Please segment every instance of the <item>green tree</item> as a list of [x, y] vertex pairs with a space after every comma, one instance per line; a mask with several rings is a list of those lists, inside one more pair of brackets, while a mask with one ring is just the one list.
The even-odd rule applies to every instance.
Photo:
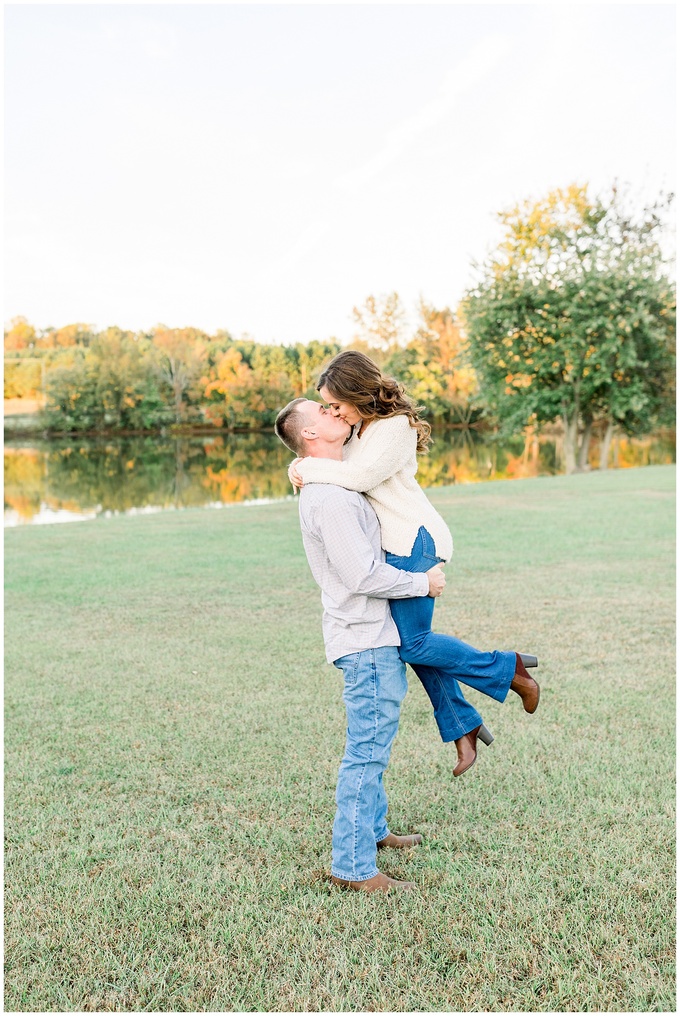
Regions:
[[340, 344], [332, 340], [325, 342], [314, 340], [306, 345], [299, 343], [292, 347], [286, 347], [286, 353], [290, 363], [289, 370], [296, 397], [318, 398], [315, 386], [322, 368], [341, 350]]
[[659, 240], [671, 195], [633, 215], [616, 186], [606, 199], [589, 199], [586, 186], [575, 186], [551, 192], [539, 202], [526, 202], [499, 215], [506, 234], [497, 251], [481, 266], [479, 283], [467, 292], [463, 308], [473, 361], [490, 402], [505, 431], [516, 431], [530, 422], [563, 421], [567, 473], [585, 467], [591, 433], [596, 425], [604, 434], [601, 462], [606, 468], [606, 452], [615, 426], [630, 434], [641, 433], [658, 423], [673, 398], [675, 295]]
[[69, 363], [55, 368], [48, 374], [46, 415], [48, 427], [56, 431], [93, 431], [144, 430], [170, 423], [172, 413], [163, 397], [150, 351], [137, 336], [113, 327], [95, 336], [88, 349], [79, 350]]

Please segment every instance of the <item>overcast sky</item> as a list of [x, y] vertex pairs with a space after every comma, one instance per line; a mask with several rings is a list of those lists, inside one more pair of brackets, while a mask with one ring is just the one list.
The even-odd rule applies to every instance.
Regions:
[[673, 4], [489, 5], [433, 5], [5, 5], [6, 87], [6, 237], [5, 320], [22, 314], [38, 327], [76, 322], [140, 329], [159, 323], [249, 334], [264, 343], [352, 337], [352, 305], [396, 289], [410, 309], [421, 295], [437, 306], [455, 306], [471, 279], [471, 260], [482, 258], [499, 237], [494, 213], [512, 203], [573, 182], [590, 183], [594, 192], [627, 180], [640, 201], [675, 184], [675, 10]]

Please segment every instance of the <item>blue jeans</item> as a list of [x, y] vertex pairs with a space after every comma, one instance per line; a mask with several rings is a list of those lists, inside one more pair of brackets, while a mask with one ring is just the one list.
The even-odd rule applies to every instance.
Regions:
[[[425, 596], [390, 601], [391, 612], [401, 638], [400, 657], [412, 666], [422, 683], [433, 705], [435, 718], [443, 741], [456, 740], [482, 723], [482, 715], [464, 698], [458, 682], [466, 684], [501, 702], [505, 700], [515, 672], [516, 660], [514, 652], [482, 652], [452, 636], [433, 633], [431, 629], [435, 599]], [[408, 572], [425, 572], [442, 560], [437, 557], [433, 539], [425, 527], [420, 527], [410, 555], [404, 557], [386, 553], [387, 563]]]
[[336, 797], [337, 808], [333, 827], [332, 850], [332, 875], [350, 881], [364, 881], [378, 874], [376, 863], [377, 843], [389, 834], [386, 818], [388, 805], [382, 777], [389, 760], [392, 743], [397, 732], [401, 704], [407, 692], [405, 667], [396, 647], [384, 647], [350, 654], [334, 661], [334, 665], [342, 670], [344, 678], [343, 698], [346, 708], [348, 726], [345, 752], [339, 770]]

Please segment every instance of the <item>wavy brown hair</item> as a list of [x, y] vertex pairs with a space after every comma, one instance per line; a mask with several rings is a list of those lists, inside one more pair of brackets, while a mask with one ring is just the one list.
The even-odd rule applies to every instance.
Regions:
[[431, 427], [420, 415], [425, 408], [417, 405], [406, 393], [403, 386], [393, 378], [385, 376], [376, 364], [367, 355], [355, 350], [345, 350], [334, 357], [332, 361], [323, 369], [316, 387], [318, 391], [325, 386], [336, 400], [353, 405], [361, 417], [368, 421], [400, 415], [406, 415], [410, 423], [417, 431], [417, 452], [426, 452], [431, 439]]

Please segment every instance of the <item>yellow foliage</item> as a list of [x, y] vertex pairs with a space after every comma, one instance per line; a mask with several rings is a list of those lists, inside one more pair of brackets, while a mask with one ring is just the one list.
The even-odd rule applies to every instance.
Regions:
[[[594, 208], [587, 196], [587, 185], [572, 184], [566, 188], [557, 188], [539, 201], [526, 200], [499, 214], [500, 221], [507, 229], [506, 237], [500, 248], [509, 255], [528, 261], [532, 259], [532, 252], [541, 251], [548, 253], [555, 241], [560, 235], [564, 237], [578, 230], [587, 216]], [[566, 240], [561, 246], [566, 246]]]

